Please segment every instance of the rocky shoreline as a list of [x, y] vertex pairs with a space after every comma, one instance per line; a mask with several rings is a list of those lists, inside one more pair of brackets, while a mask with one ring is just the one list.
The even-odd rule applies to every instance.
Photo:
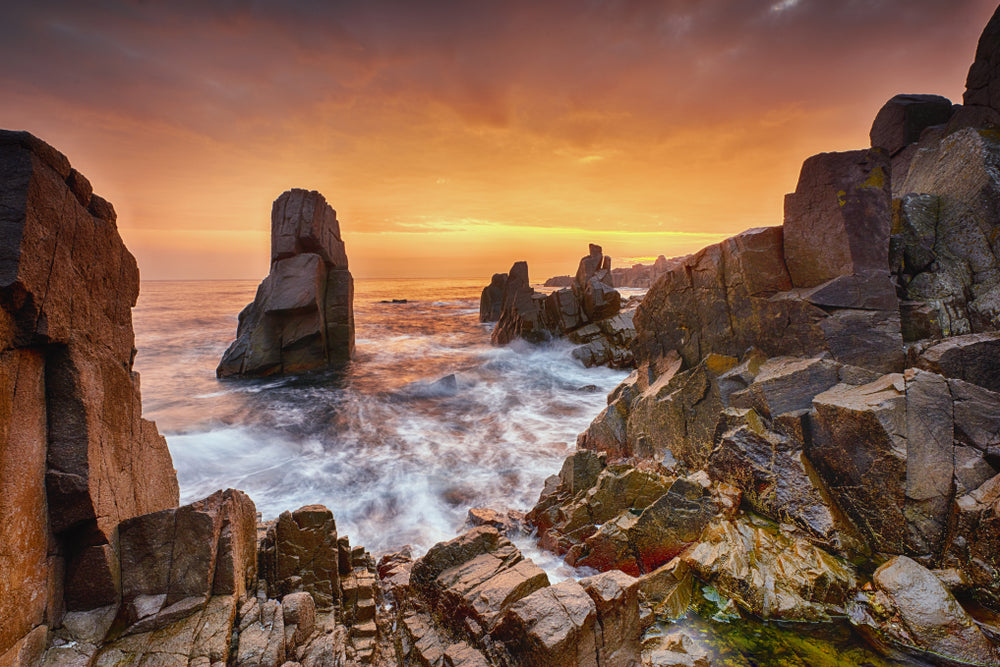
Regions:
[[[868, 149], [816, 155], [805, 162], [782, 226], [750, 230], [668, 265], [635, 310], [628, 360], [636, 369], [615, 391], [527, 515], [473, 510], [468, 531], [416, 558], [405, 551], [374, 557], [342, 535], [329, 509], [310, 504], [260, 525], [252, 499], [232, 488], [181, 507], [169, 452], [155, 425], [142, 419], [131, 316], [138, 292], [138, 270], [115, 227], [115, 212], [61, 153], [26, 132], [0, 132], [4, 242], [0, 252], [0, 504], [0, 664], [97, 667], [132, 665], [322, 667], [365, 665], [602, 667], [712, 665], [698, 637], [687, 629], [656, 631], [709, 597], [720, 618], [820, 623], [843, 618], [889, 657], [948, 665], [1000, 665], [1000, 224], [1000, 9], [982, 35], [962, 107], [936, 96], [896, 95], [877, 114]], [[350, 354], [347, 261], [332, 211], [318, 194], [295, 189], [277, 200], [272, 239], [272, 272], [241, 321], [241, 333], [253, 338], [253, 322], [303, 335], [270, 337], [261, 373], [294, 371]], [[482, 315], [497, 318], [494, 342], [578, 334], [622, 315], [609, 261], [592, 245], [571, 286], [547, 296], [534, 293], [522, 262], [484, 289]], [[508, 539], [523, 526], [536, 531], [540, 547], [599, 573], [555, 583]], [[305, 283], [282, 262], [309, 265]]]

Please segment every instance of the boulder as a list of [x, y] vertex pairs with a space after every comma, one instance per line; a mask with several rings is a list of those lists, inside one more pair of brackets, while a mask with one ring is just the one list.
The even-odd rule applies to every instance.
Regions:
[[714, 585], [724, 595], [731, 598], [742, 608], [760, 618], [793, 621], [820, 621], [843, 615], [850, 594], [857, 585], [856, 576], [851, 566], [801, 538], [790, 535], [766, 523], [745, 518], [726, 520], [712, 523], [703, 533], [700, 543], [683, 555], [682, 559], [699, 578]]
[[928, 127], [947, 123], [954, 111], [951, 101], [939, 95], [901, 94], [894, 96], [880, 109], [873, 122], [870, 132], [871, 146], [885, 149], [893, 157], [907, 146], [918, 141], [923, 131]]
[[490, 526], [481, 526], [473, 529], [450, 541], [437, 544], [413, 564], [410, 579], [411, 586], [434, 610], [445, 626], [450, 627], [456, 632], [469, 632], [470, 624], [481, 633], [489, 630], [509, 607], [526, 596], [548, 585], [547, 575], [531, 561], [524, 558], [514, 545]]
[[940, 376], [922, 371], [908, 371], [906, 375], [890, 374], [873, 383], [857, 387], [839, 385], [813, 398], [815, 414], [811, 419], [812, 439], [806, 444], [805, 453], [839, 506], [862, 532], [872, 547], [890, 553], [930, 556], [940, 554], [953, 495], [954, 457], [954, 435], [952, 400], [947, 381]]
[[595, 634], [597, 615], [595, 602], [580, 584], [571, 579], [532, 593], [509, 608], [491, 634], [496, 639], [505, 643], [508, 651], [517, 664], [527, 667], [597, 667], [606, 663], [599, 659]]
[[914, 361], [914, 366], [951, 378], [956, 378], [973, 383], [995, 392], [1000, 392], [1000, 332], [985, 333], [956, 336], [935, 342], [918, 353]]
[[[329, 610], [340, 597], [340, 574], [339, 541], [332, 512], [325, 507], [318, 505], [308, 505], [291, 512], [283, 512], [269, 528], [260, 547], [261, 576], [266, 582], [269, 595], [278, 598], [296, 592], [310, 593], [318, 609]], [[350, 559], [347, 563], [346, 571], [350, 572]]]
[[611, 667], [631, 667], [639, 662], [641, 649], [640, 640], [643, 630], [640, 620], [639, 605], [639, 585], [638, 580], [620, 571], [611, 571], [582, 579], [578, 582], [595, 603], [597, 618], [596, 647], [600, 665]]
[[872, 271], [887, 274], [887, 261], [890, 230], [890, 168], [888, 155], [884, 150], [874, 149], [841, 153], [824, 153], [809, 158], [803, 165], [796, 191], [785, 198], [784, 254], [792, 284], [797, 287], [813, 287], [838, 277]]
[[240, 313], [236, 339], [225, 352], [217, 370], [217, 376], [259, 376], [302, 372], [343, 363], [352, 357], [354, 348], [353, 283], [335, 212], [319, 192], [294, 189], [283, 193], [275, 202], [272, 211], [271, 270], [259, 287], [254, 301]]
[[[178, 487], [169, 451], [154, 424], [142, 419], [138, 375], [132, 371], [134, 339], [131, 315], [139, 290], [138, 266], [117, 232], [115, 208], [93, 192], [89, 182], [57, 150], [26, 132], [0, 131], [0, 428], [0, 513], [9, 519], [0, 526], [0, 657], [46, 630], [34, 630], [57, 621], [68, 598], [71, 608], [105, 605], [118, 597], [114, 535], [120, 521], [177, 505]], [[62, 559], [71, 560], [64, 580]], [[93, 564], [93, 578], [84, 571]]]
[[987, 665], [1000, 663], [1000, 652], [983, 634], [972, 619], [938, 578], [929, 570], [906, 556], [896, 556], [877, 569], [873, 575], [874, 591], [861, 591], [850, 606], [850, 621], [879, 639], [886, 640], [905, 651], [941, 664], [964, 664]]
[[189, 505], [140, 516], [122, 522], [119, 527], [119, 548], [121, 556], [122, 608], [120, 615], [131, 633], [145, 632], [168, 625], [203, 608], [211, 595], [229, 595], [237, 598], [253, 587], [255, 580], [256, 553], [255, 506], [244, 493], [230, 489]]

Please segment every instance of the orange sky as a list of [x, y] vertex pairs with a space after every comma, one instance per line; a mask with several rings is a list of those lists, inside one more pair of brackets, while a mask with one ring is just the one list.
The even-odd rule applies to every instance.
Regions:
[[288, 187], [318, 189], [337, 210], [355, 277], [485, 277], [527, 258], [534, 281], [573, 271], [588, 242], [600, 243], [620, 266], [637, 257], [684, 254], [749, 227], [781, 223], [782, 194], [793, 189], [802, 160], [817, 152], [865, 147], [870, 123], [881, 104], [895, 93], [939, 93], [959, 102], [978, 37], [997, 5], [981, 0], [670, 0], [277, 2], [37, 2], [0, 8], [0, 127], [30, 130], [64, 152], [118, 210], [120, 228], [146, 279], [263, 277], [268, 271], [270, 202]]

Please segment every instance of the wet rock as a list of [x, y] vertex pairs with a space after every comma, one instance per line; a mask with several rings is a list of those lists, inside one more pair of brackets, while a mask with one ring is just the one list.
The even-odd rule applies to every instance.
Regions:
[[[777, 521], [795, 523], [820, 539], [831, 542], [837, 539], [835, 522], [832, 510], [811, 478], [808, 460], [803, 456], [804, 436], [801, 430], [786, 427], [785, 434], [769, 426], [754, 410], [728, 409], [719, 427], [717, 438], [718, 444], [711, 454], [707, 469], [713, 479], [734, 485], [742, 491], [742, 499], [756, 511]], [[788, 418], [793, 426], [800, 426], [805, 415], [800, 413]]]
[[517, 663], [526, 667], [596, 667], [604, 662], [598, 662], [595, 629], [597, 622], [596, 604], [582, 586], [572, 579], [538, 590], [510, 607], [491, 634], [495, 638], [505, 643], [512, 657], [516, 656]]
[[497, 529], [501, 534], [509, 537], [521, 533], [525, 518], [523, 513], [513, 510], [501, 512], [486, 508], [471, 508], [468, 513], [467, 524], [472, 527], [483, 526], [491, 526]]
[[[609, 365], [615, 367], [628, 367], [632, 365], [632, 356], [629, 346], [634, 334], [630, 316], [616, 318], [621, 308], [621, 296], [611, 285], [610, 258], [604, 256], [600, 247], [591, 244], [589, 254], [581, 260], [577, 274], [568, 286], [548, 294], [536, 293], [529, 283], [527, 264], [522, 261], [514, 264], [503, 282], [500, 311], [490, 339], [495, 344], [507, 344], [519, 338], [536, 344], [567, 335], [580, 346], [573, 354], [585, 365]], [[494, 281], [484, 291], [481, 300], [481, 313], [495, 308], [500, 274], [495, 274]]]
[[677, 619], [685, 615], [692, 601], [694, 578], [690, 567], [679, 558], [676, 558], [653, 571], [639, 577], [637, 581], [641, 595], [652, 605], [657, 618], [666, 619]]
[[295, 511], [282, 513], [268, 531], [260, 549], [261, 573], [266, 582], [269, 594], [274, 598], [301, 591], [310, 593], [319, 609], [330, 609], [340, 596], [340, 580], [339, 547], [335, 521], [329, 509], [319, 505], [308, 505]]
[[483, 289], [480, 301], [480, 322], [495, 322], [499, 320], [503, 304], [503, 298], [508, 276], [508, 274], [502, 273], [494, 273], [490, 284]]
[[786, 534], [771, 526], [742, 518], [735, 521], [722, 521], [711, 524], [702, 534], [701, 542], [682, 556], [682, 560], [703, 580], [711, 583], [741, 607], [760, 618], [805, 621], [819, 621], [843, 614], [849, 595], [857, 584], [853, 569], [845, 562], [832, 556], [803, 539]]
[[579, 583], [595, 603], [597, 618], [596, 636], [597, 654], [601, 665], [627, 667], [639, 663], [641, 649], [640, 642], [642, 631], [639, 608], [639, 585], [638, 580], [620, 571], [612, 571], [579, 580]]
[[319, 192], [294, 189], [283, 193], [275, 202], [272, 211], [271, 270], [258, 289], [255, 300], [240, 313], [236, 339], [225, 352], [217, 370], [219, 376], [261, 376], [308, 371], [350, 360], [354, 349], [353, 284], [335, 212]]
[[881, 566], [872, 576], [876, 591], [860, 593], [851, 606], [850, 615], [852, 623], [864, 627], [880, 639], [888, 640], [908, 652], [915, 651], [936, 662], [948, 660], [962, 664], [997, 664], [1000, 660], [1000, 652], [983, 634], [954, 597], [933, 573], [906, 556], [897, 556]]
[[410, 577], [411, 585], [419, 595], [427, 601], [446, 624], [461, 633], [467, 626], [466, 622], [469, 618], [482, 630], [488, 629], [509, 606], [540, 588], [548, 585], [547, 575], [531, 561], [525, 559], [509, 540], [502, 538], [495, 528], [485, 526], [475, 528], [448, 542], [437, 544], [413, 564]]
[[683, 630], [679, 630], [651, 639], [643, 648], [643, 664], [655, 667], [712, 667], [709, 651]]

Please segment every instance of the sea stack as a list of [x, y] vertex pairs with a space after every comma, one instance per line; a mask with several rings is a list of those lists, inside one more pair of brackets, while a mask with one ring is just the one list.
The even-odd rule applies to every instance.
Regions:
[[337, 365], [350, 360], [354, 349], [353, 283], [336, 213], [319, 192], [293, 188], [275, 199], [272, 210], [270, 273], [258, 288], [255, 300], [240, 313], [236, 339], [225, 352], [217, 369], [217, 376], [262, 376], [303, 372]]

